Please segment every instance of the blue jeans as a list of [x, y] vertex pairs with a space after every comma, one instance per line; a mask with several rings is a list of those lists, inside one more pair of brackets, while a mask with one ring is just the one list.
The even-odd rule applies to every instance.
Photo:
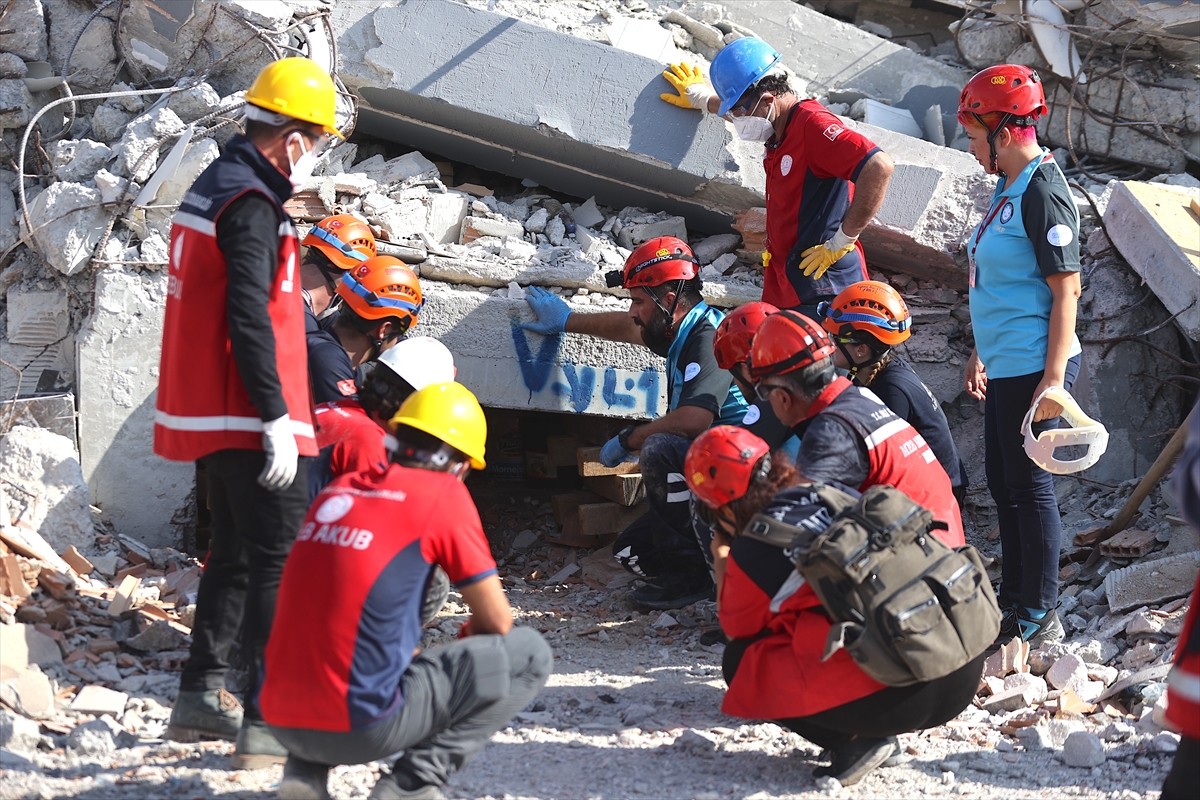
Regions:
[[[985, 466], [989, 489], [997, 508], [1002, 556], [1001, 585], [998, 599], [1002, 608], [1021, 606], [1040, 609], [1053, 609], [1057, 604], [1059, 585], [1058, 576], [1062, 529], [1052, 475], [1032, 462], [1024, 451], [1021, 425], [1043, 375], [1039, 372], [1022, 376], [988, 380], [985, 404]], [[1080, 370], [1080, 356], [1067, 360], [1064, 388], [1070, 390]], [[1034, 434], [1059, 426], [1058, 418], [1032, 424]]]

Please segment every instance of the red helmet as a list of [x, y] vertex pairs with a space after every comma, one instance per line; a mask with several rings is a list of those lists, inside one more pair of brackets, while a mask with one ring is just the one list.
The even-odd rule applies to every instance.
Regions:
[[1005, 123], [1014, 123], [1021, 126], [1032, 126], [1047, 110], [1043, 85], [1037, 72], [1023, 65], [1011, 64], [1002, 64], [986, 68], [979, 72], [968, 81], [962, 90], [958, 112], [959, 121], [963, 123], [980, 122], [985, 128], [992, 129], [981, 118], [986, 115], [996, 113], [1012, 115]]
[[394, 317], [407, 322], [406, 330], [416, 325], [424, 301], [418, 279], [412, 269], [398, 259], [390, 256], [375, 256], [354, 269], [342, 274], [336, 285], [336, 292], [351, 310], [364, 319], [381, 321]]
[[808, 317], [793, 310], [782, 310], [764, 320], [754, 338], [751, 350], [750, 369], [751, 376], [756, 380], [772, 375], [787, 373], [813, 364], [831, 356], [835, 351], [835, 347], [825, 330]]
[[850, 338], [861, 343], [872, 344], [876, 342], [885, 347], [891, 347], [902, 343], [910, 337], [912, 320], [908, 307], [899, 293], [888, 284], [877, 281], [861, 281], [843, 289], [831, 303], [821, 303], [817, 310], [823, 314], [822, 325], [831, 335]]
[[692, 279], [698, 275], [698, 263], [689, 245], [678, 237], [663, 236], [648, 240], [637, 247], [628, 258], [624, 266], [621, 285], [627, 289], [638, 287], [655, 287], [671, 281]]
[[685, 457], [684, 472], [686, 483], [697, 498], [712, 508], [721, 507], [745, 495], [756, 472], [763, 474], [770, 470], [769, 444], [745, 428], [728, 425], [719, 425], [706, 430], [694, 440]]
[[338, 214], [323, 219], [310, 229], [301, 244], [307, 247], [315, 247], [320, 251], [338, 268], [348, 270], [361, 264], [376, 254], [376, 245], [374, 236], [366, 223], [350, 214]]
[[714, 341], [714, 352], [717, 363], [721, 369], [728, 370], [738, 363], [749, 361], [752, 343], [755, 333], [768, 316], [779, 312], [776, 306], [763, 302], [751, 302], [735, 308], [723, 319], [716, 330]]

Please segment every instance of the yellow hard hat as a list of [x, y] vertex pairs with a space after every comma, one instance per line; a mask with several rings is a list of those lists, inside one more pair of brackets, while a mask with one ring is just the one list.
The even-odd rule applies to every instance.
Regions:
[[326, 133], [343, 138], [335, 126], [336, 91], [331, 76], [310, 59], [302, 57], [289, 57], [274, 62], [266, 66], [259, 74], [245, 96], [245, 101], [260, 108], [306, 122], [322, 126]]
[[409, 396], [390, 421], [391, 426], [405, 425], [424, 432], [453, 447], [469, 457], [471, 467], [480, 471], [486, 467], [484, 456], [486, 437], [486, 418], [474, 394], [459, 382], [432, 383]]

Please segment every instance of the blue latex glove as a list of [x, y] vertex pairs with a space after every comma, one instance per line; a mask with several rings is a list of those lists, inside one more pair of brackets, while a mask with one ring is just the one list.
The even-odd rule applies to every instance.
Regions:
[[554, 293], [544, 288], [536, 286], [530, 286], [527, 290], [526, 298], [536, 317], [534, 321], [521, 323], [521, 328], [545, 335], [561, 334], [565, 331], [566, 323], [571, 311], [566, 301]]
[[615, 467], [622, 462], [633, 458], [632, 454], [623, 447], [619, 440], [619, 436], [614, 436], [605, 443], [601, 449], [599, 456], [600, 462], [606, 467], [611, 468]]

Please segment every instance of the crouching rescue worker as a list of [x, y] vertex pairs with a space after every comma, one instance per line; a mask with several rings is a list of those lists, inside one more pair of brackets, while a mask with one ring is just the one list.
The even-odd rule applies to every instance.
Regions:
[[676, 237], [659, 237], [646, 241], [632, 252], [621, 271], [607, 274], [608, 285], [627, 288], [631, 298], [629, 312], [572, 313], [564, 299], [540, 287], [529, 287], [528, 300], [538, 319], [522, 327], [548, 336], [567, 332], [592, 335], [614, 341], [642, 344], [667, 360], [667, 414], [645, 423], [627, 426], [603, 446], [599, 459], [610, 468], [627, 459], [638, 457], [650, 509], [622, 532], [612, 547], [614, 555], [624, 567], [647, 582], [633, 591], [632, 600], [643, 608], [676, 609], [710, 596], [713, 584], [690, 524], [690, 495], [681, 473], [684, 455], [693, 438], [716, 422], [736, 424], [745, 417], [747, 406], [728, 372], [717, 366], [713, 351], [713, 337], [723, 315], [703, 301], [697, 262], [689, 245]]
[[[819, 532], [833, 519], [810, 484], [783, 455], [772, 455], [768, 444], [743, 428], [717, 426], [699, 436], [688, 452], [684, 472], [690, 488], [713, 525], [712, 552], [716, 576], [718, 620], [729, 641], [723, 654], [723, 673], [728, 686], [721, 711], [744, 719], [767, 720], [794, 731], [825, 750], [832, 763], [814, 769], [814, 777], [833, 777], [846, 786], [857, 782], [900, 750], [896, 734], [938, 726], [958, 715], [973, 699], [981, 677], [984, 653], [943, 678], [899, 687], [884, 686], [863, 672], [844, 647], [823, 658], [832, 622], [811, 587], [800, 578], [785, 550], [741, 533], [754, 515], [761, 512], [787, 524]], [[934, 534], [953, 547], [957, 539], [935, 530]], [[834, 487], [856, 496], [854, 489], [831, 482]]]
[[[388, 467], [341, 476], [319, 495], [311, 507], [284, 570], [276, 620], [267, 649], [261, 703], [267, 723], [289, 753], [278, 796], [305, 800], [328, 797], [327, 774], [332, 765], [363, 763], [401, 754], [369, 794], [371, 798], [442, 798], [445, 783], [536, 695], [552, 671], [552, 652], [537, 630], [516, 626], [473, 500], [463, 483], [470, 469], [484, 469], [485, 417], [475, 397], [459, 383], [430, 384], [409, 397], [392, 420], [395, 447]], [[420, 652], [422, 594], [435, 565], [445, 570], [472, 612], [457, 641]]]
[[[307, 58], [286, 58], [264, 68], [246, 94], [246, 135], [235, 136], [186, 193], [172, 224], [169, 272], [154, 431], [154, 452], [173, 461], [195, 461], [206, 469], [212, 534], [210, 554], [199, 586], [191, 649], [165, 736], [179, 741], [237, 738], [234, 767], [251, 768], [282, 762], [284, 754], [265, 728], [255, 701], [262, 654], [270, 629], [282, 567], [307, 505], [306, 456], [316, 455], [305, 355], [304, 306], [294, 271], [300, 244], [283, 204], [307, 178], [334, 129], [335, 90], [329, 74]], [[223, 687], [238, 634], [249, 672], [245, 711]]]

